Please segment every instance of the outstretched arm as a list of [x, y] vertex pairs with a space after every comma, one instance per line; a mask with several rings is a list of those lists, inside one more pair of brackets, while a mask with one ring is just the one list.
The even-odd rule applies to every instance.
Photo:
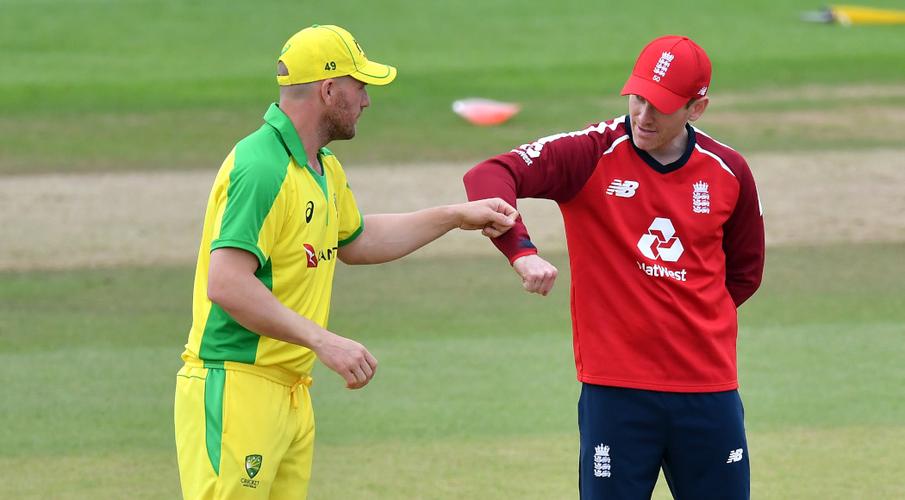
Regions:
[[366, 385], [374, 375], [378, 361], [359, 343], [332, 333], [286, 307], [276, 299], [269, 289], [254, 275], [259, 263], [254, 255], [244, 250], [228, 247], [215, 249], [211, 254], [209, 270], [208, 296], [212, 302], [218, 305], [245, 328], [260, 335], [307, 347], [314, 351], [325, 365], [343, 377], [349, 389], [357, 389]]
[[[616, 120], [591, 126], [583, 130], [551, 135], [480, 163], [470, 170], [463, 178], [468, 198], [472, 200], [498, 196], [515, 207], [517, 198], [547, 198], [563, 204], [578, 193], [592, 174], [600, 156], [620, 134], [617, 130], [624, 122]], [[506, 256], [521, 279], [524, 289], [529, 292], [547, 295], [551, 289], [558, 273], [557, 269], [548, 262], [537, 255], [538, 250], [532, 242], [524, 222], [519, 217], [511, 230], [501, 237], [493, 240], [494, 245]]]
[[353, 242], [340, 248], [339, 257], [345, 264], [374, 264], [388, 262], [407, 255], [455, 228], [470, 230], [481, 229], [484, 235], [493, 238], [501, 235], [511, 228], [518, 214], [515, 209], [501, 199], [495, 198], [454, 205], [435, 207], [409, 213], [368, 215], [364, 217], [364, 230]]

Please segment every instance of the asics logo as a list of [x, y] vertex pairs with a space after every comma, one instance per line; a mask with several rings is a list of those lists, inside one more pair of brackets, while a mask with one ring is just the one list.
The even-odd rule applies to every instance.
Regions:
[[623, 181], [619, 179], [614, 179], [607, 188], [606, 193], [608, 195], [614, 195], [618, 197], [630, 198], [634, 196], [636, 191], [639, 186], [639, 182], [631, 180], [627, 180]]
[[659, 259], [666, 262], [676, 262], [681, 256], [684, 251], [684, 247], [678, 237], [675, 236], [675, 229], [670, 219], [666, 218], [656, 217], [648, 229], [648, 233], [642, 236], [637, 243], [638, 248], [644, 256], [650, 259]]

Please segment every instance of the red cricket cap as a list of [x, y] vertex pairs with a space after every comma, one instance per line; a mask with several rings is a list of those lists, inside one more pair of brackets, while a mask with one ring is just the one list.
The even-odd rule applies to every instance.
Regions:
[[621, 95], [636, 94], [649, 101], [658, 111], [671, 115], [693, 98], [706, 96], [711, 78], [711, 63], [705, 51], [688, 37], [670, 35], [657, 38], [644, 47], [636, 62], [632, 73], [621, 91]]

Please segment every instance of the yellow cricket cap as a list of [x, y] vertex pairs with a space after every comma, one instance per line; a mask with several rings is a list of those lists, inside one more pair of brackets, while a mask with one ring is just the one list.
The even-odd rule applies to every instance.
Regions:
[[362, 82], [375, 85], [386, 85], [393, 81], [397, 72], [395, 67], [367, 60], [361, 47], [350, 33], [343, 28], [333, 25], [313, 25], [294, 34], [284, 45], [278, 60], [286, 66], [289, 74], [276, 76], [280, 86], [305, 83], [349, 75]]

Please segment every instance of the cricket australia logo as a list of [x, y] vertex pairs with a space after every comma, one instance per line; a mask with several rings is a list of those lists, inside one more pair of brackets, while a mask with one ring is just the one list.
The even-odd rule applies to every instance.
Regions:
[[245, 461], [245, 469], [249, 479], [241, 478], [241, 484], [246, 487], [253, 488], [257, 488], [260, 481], [254, 479], [259, 472], [262, 466], [262, 455], [258, 454], [254, 454], [246, 456]]
[[699, 181], [693, 184], [693, 196], [692, 200], [694, 213], [705, 214], [710, 213], [710, 203], [709, 184], [703, 181]]
[[614, 195], [618, 197], [630, 198], [634, 196], [637, 188], [639, 187], [639, 182], [631, 180], [627, 180], [623, 181], [619, 179], [614, 179], [608, 187], [606, 191], [606, 195]]
[[659, 82], [666, 74], [669, 68], [671, 63], [675, 59], [675, 55], [665, 50], [661, 55], [661, 56], [653, 70], [654, 76], [651, 78], [655, 81]]
[[610, 447], [601, 443], [595, 447], [594, 462], [594, 477], [604, 478], [611, 477], [611, 466]]
[[675, 229], [670, 219], [666, 218], [656, 217], [648, 229], [648, 234], [643, 235], [637, 244], [637, 246], [643, 255], [648, 258], [654, 260], [658, 259], [668, 262], [676, 262], [681, 256], [684, 251], [683, 246], [679, 238], [675, 236]]

